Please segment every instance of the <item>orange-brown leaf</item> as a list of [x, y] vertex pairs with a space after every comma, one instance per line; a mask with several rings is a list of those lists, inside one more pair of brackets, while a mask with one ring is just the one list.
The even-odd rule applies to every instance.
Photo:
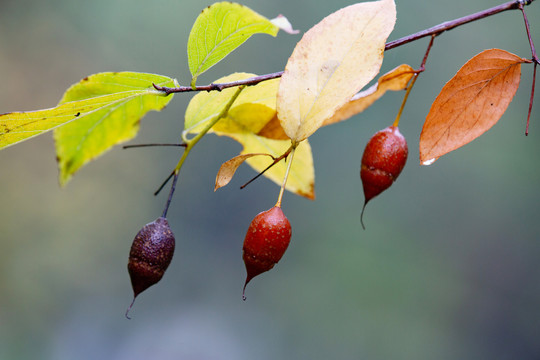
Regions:
[[470, 142], [488, 130], [498, 121], [509, 105], [519, 86], [521, 74], [521, 64], [528, 61], [508, 52], [498, 49], [490, 49], [482, 52], [469, 60], [443, 88], [432, 105], [423, 127], [420, 138], [420, 163], [429, 164], [441, 156]]
[[263, 155], [273, 157], [269, 154], [263, 153], [250, 153], [248, 154], [242, 154], [235, 157], [223, 163], [220, 168], [216, 177], [216, 179], [214, 191], [226, 185], [230, 182], [236, 171], [239, 166], [250, 157]]

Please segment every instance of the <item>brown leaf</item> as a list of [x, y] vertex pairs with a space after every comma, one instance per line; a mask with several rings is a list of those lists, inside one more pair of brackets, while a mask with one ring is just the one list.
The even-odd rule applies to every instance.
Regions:
[[226, 185], [230, 182], [236, 171], [239, 166], [250, 157], [262, 155], [273, 157], [269, 154], [263, 153], [251, 153], [249, 154], [242, 154], [235, 157], [223, 163], [220, 168], [216, 177], [216, 179], [214, 191]]
[[383, 96], [386, 91], [390, 90], [394, 91], [405, 90], [414, 73], [414, 69], [408, 65], [402, 64], [379, 78], [377, 83], [367, 89], [356, 94], [352, 99], [339, 109], [336, 112], [332, 117], [324, 121], [323, 126], [332, 124], [346, 120], [351, 117], [362, 112]]
[[443, 88], [432, 105], [423, 127], [420, 138], [420, 162], [425, 165], [429, 165], [439, 157], [468, 143], [481, 135], [489, 129], [498, 121], [509, 105], [519, 86], [521, 74], [521, 63], [530, 61], [500, 49], [486, 50], [469, 60]]

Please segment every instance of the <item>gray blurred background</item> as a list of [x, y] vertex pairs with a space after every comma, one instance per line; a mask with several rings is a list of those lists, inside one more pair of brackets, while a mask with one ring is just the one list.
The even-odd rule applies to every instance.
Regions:
[[[463, 63], [482, 50], [496, 47], [530, 58], [530, 50], [519, 11], [512, 11], [453, 30], [437, 38], [424, 74], [418, 80], [399, 126], [410, 146], [410, 160], [396, 184], [368, 205], [364, 219], [368, 230], [362, 231], [359, 220], [363, 197], [359, 174], [360, 160], [365, 143], [374, 132], [393, 123], [404, 93], [392, 93], [350, 121], [320, 130], [310, 138], [314, 153], [317, 198], [314, 202], [286, 193], [283, 208], [293, 227], [293, 240], [283, 260], [272, 270], [249, 283], [246, 303], [240, 299], [245, 272], [241, 256], [242, 239], [252, 217], [274, 204], [279, 188], [264, 178], [241, 191], [237, 188], [255, 174], [249, 167], [241, 168], [230, 186], [213, 193], [213, 182], [219, 165], [242, 150], [238, 143], [211, 135], [198, 145], [185, 164], [168, 218], [177, 240], [176, 256], [161, 283], [140, 295], [127, 321], [123, 313], [133, 297], [126, 266], [131, 241], [140, 228], [161, 214], [167, 191], [154, 198], [153, 192], [182, 155], [176, 148], [122, 150], [119, 146], [80, 171], [64, 189], [59, 188], [52, 135], [47, 134], [0, 151], [0, 359], [15, 359], [186, 359], [190, 360], [307, 359], [540, 359], [540, 161], [540, 102], [535, 103], [529, 137], [524, 137], [533, 66], [523, 66], [523, 79], [518, 93], [500, 122], [484, 136], [427, 167], [418, 166], [418, 140], [423, 122], [437, 93]], [[129, 70], [175, 76], [184, 85], [190, 80], [185, 51], [189, 31], [198, 13], [211, 2], [188, 0], [94, 0], [1, 0], [0, 5], [0, 113], [54, 107], [69, 85], [94, 72]], [[198, 80], [202, 84], [237, 70], [265, 74], [282, 70], [299, 37], [280, 33], [277, 38], [258, 34]], [[398, 21], [390, 40], [499, 4], [493, 0], [397, 1]], [[352, 3], [344, 0], [326, 1], [244, 0], [244, 4], [266, 16], [286, 15], [296, 28], [304, 32], [329, 13]], [[189, 96], [178, 95], [162, 113], [153, 112], [143, 119], [140, 135], [132, 143], [178, 141]], [[405, 62], [418, 68], [427, 44], [426, 39], [387, 52], [383, 72]], [[540, 3], [527, 7], [534, 35], [539, 40]]]

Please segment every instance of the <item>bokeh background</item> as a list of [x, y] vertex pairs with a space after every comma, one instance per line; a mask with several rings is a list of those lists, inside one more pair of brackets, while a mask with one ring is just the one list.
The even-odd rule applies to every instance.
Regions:
[[[524, 136], [533, 66], [523, 66], [523, 79], [518, 93], [501, 121], [484, 136], [427, 167], [420, 167], [417, 148], [422, 124], [437, 93], [463, 63], [482, 50], [498, 47], [528, 58], [530, 51], [520, 11], [512, 11], [447, 32], [437, 39], [424, 72], [414, 88], [399, 126], [411, 147], [408, 165], [392, 188], [369, 204], [364, 218], [368, 230], [362, 231], [359, 220], [363, 197], [359, 176], [360, 158], [366, 142], [374, 132], [393, 123], [404, 93], [393, 93], [349, 121], [319, 131], [310, 138], [315, 160], [317, 199], [313, 202], [288, 193], [283, 208], [293, 226], [293, 240], [283, 260], [270, 272], [255, 279], [247, 289], [247, 302], [240, 300], [245, 271], [241, 256], [242, 240], [251, 218], [274, 204], [279, 188], [264, 178], [241, 191], [237, 187], [255, 174], [249, 167], [241, 168], [230, 186], [213, 193], [213, 183], [218, 166], [242, 150], [236, 142], [210, 135], [196, 147], [185, 165], [168, 218], [178, 241], [175, 257], [161, 283], [139, 296], [128, 321], [123, 315], [133, 296], [126, 266], [131, 241], [140, 228], [161, 214], [167, 191], [154, 198], [153, 192], [177, 162], [181, 150], [170, 148], [122, 150], [119, 146], [80, 171], [65, 188], [59, 188], [52, 135], [46, 134], [0, 152], [0, 360], [29, 359], [186, 359], [191, 360], [314, 359], [540, 359], [540, 162], [540, 103], [536, 100], [529, 136]], [[0, 5], [0, 113], [53, 107], [69, 85], [94, 72], [127, 70], [158, 73], [189, 82], [185, 50], [189, 31], [198, 13], [211, 2], [191, 0], [46, 0], [1, 0]], [[280, 33], [277, 38], [257, 35], [199, 79], [201, 84], [236, 71], [267, 73], [282, 70], [299, 37]], [[449, 1], [397, 0], [398, 20], [390, 40], [499, 4], [493, 0]], [[343, 0], [325, 1], [246, 0], [242, 3], [269, 17], [284, 13], [298, 30], [304, 32], [328, 14], [352, 2]], [[140, 135], [132, 143], [178, 141], [190, 95], [178, 95], [162, 113], [153, 112], [143, 119]], [[426, 39], [387, 52], [383, 72], [405, 62], [417, 68], [427, 45]], [[540, 3], [526, 7], [537, 42], [540, 34]]]

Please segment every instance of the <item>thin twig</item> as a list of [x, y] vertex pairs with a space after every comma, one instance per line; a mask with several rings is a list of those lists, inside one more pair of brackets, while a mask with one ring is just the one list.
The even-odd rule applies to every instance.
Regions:
[[148, 144], [141, 144], [127, 145], [123, 146], [123, 149], [137, 148], [144, 147], [170, 146], [179, 147], [184, 147], [184, 148], [188, 145], [184, 143], [150, 143]]
[[287, 157], [291, 152], [293, 150], [293, 146], [291, 145], [287, 151], [283, 154], [277, 158], [273, 158], [273, 162], [263, 170], [250, 180], [240, 187], [240, 189], [244, 189], [244, 188], [264, 174], [267, 171], [282, 160], [287, 158]]
[[174, 93], [182, 92], [205, 91], [221, 91], [227, 88], [239, 86], [243, 85], [248, 86], [255, 85], [261, 82], [281, 77], [284, 71], [274, 72], [276, 73], [267, 74], [246, 79], [225, 83], [214, 83], [207, 85], [191, 87], [192, 86], [182, 86], [174, 88], [161, 86], [154, 84], [153, 85], [156, 90], [163, 91], [167, 95]]
[[157, 196], [165, 186], [168, 182], [175, 174], [174, 170], [163, 182], [155, 192], [154, 191], [154, 196]]
[[536, 51], [531, 34], [530, 29], [530, 25], [523, 6], [524, 5], [520, 4], [519, 9], [521, 10], [524, 20], [526, 30], [531, 50], [532, 55], [532, 59], [535, 63], [539, 62]]
[[530, 25], [528, 19], [524, 10], [523, 4], [520, 4], [519, 8], [521, 11], [524, 19], [526, 31], [528, 37], [532, 55], [532, 60], [534, 63], [533, 73], [532, 86], [529, 105], [526, 126], [525, 135], [528, 136], [529, 131], [530, 119], [534, 100], [535, 86], [537, 70], [537, 66], [539, 62], [536, 51], [531, 34], [530, 29]]
[[[508, 10], [514, 10], [530, 4], [535, 0], [514, 0], [502, 4], [476, 13], [452, 20], [444, 22], [435, 26], [415, 33], [390, 42], [386, 43], [385, 48], [386, 51], [428, 36], [437, 35], [468, 23], [495, 15]], [[281, 77], [283, 73], [283, 71], [273, 73], [227, 83], [213, 83], [209, 85], [197, 86], [193, 88], [190, 86], [170, 87], [166, 87], [153, 84], [155, 89], [163, 92], [167, 95], [174, 93], [200, 91], [221, 91], [227, 88], [244, 85], [247, 86], [252, 86], [264, 81]]]
[[425, 71], [425, 65], [431, 49], [433, 45], [436, 34], [433, 34], [429, 43], [421, 64], [419, 69], [415, 71], [411, 82], [407, 87], [406, 93], [403, 100], [395, 120], [393, 124], [394, 128], [398, 126], [401, 116], [408, 99], [410, 93], [420, 73]]
[[532, 85], [530, 99], [527, 118], [525, 135], [528, 136], [529, 130], [530, 118], [531, 116], [534, 99], [535, 90], [535, 86], [538, 62], [534, 62]]
[[162, 216], [164, 218], [166, 218], [168, 210], [169, 209], [176, 186], [178, 178], [178, 174], [172, 173], [174, 174], [174, 176], [171, 188]]
[[[435, 26], [410, 35], [390, 42], [385, 45], [385, 50], [389, 50], [394, 48], [431, 35], [437, 35], [468, 23], [495, 15], [505, 11], [518, 9], [524, 2], [519, 0], [514, 0], [482, 11], [449, 21], [447, 21]], [[531, 0], [524, 5], [528, 5], [535, 0]]]

